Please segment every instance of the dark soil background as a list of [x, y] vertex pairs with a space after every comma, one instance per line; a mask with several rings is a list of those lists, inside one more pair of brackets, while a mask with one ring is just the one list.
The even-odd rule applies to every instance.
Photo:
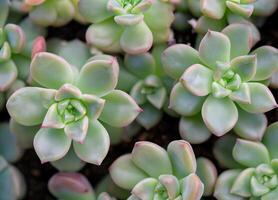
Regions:
[[[166, 147], [169, 142], [176, 139], [180, 139], [178, 131], [178, 124], [179, 120], [166, 115], [165, 114], [160, 124], [147, 132], [143, 130], [136, 136], [128, 141], [124, 141], [120, 144], [115, 146], [111, 146], [109, 153], [101, 166], [98, 166], [87, 164], [81, 171], [90, 181], [94, 186], [108, 173], [108, 169], [112, 162], [118, 157], [123, 154], [131, 152], [133, 146], [136, 141], [144, 140], [151, 141], [164, 147]], [[25, 200], [55, 200], [48, 191], [47, 186], [48, 181], [53, 174], [57, 172], [57, 170], [47, 163], [42, 165], [33, 149], [26, 151], [21, 160], [14, 164], [24, 175], [27, 183], [28, 191]], [[83, 26], [75, 22], [72, 22], [63, 28], [49, 28], [49, 33], [48, 38], [56, 37], [68, 40], [76, 39], [76, 37], [84, 41], [84, 37], [86, 30], [86, 26]], [[277, 48], [278, 46], [278, 28], [277, 24], [278, 18], [278, 11], [273, 16], [269, 17], [264, 25], [260, 30], [261, 31], [262, 39], [258, 45], [271, 45]], [[196, 157], [201, 156], [207, 157], [217, 164], [212, 154], [212, 147], [217, 137], [212, 137], [210, 140], [203, 144], [199, 145], [193, 145], [194, 150]], [[176, 40], [185, 43], [193, 43], [195, 36], [191, 31], [184, 33], [178, 33]], [[278, 111], [277, 109], [266, 114], [270, 123], [278, 120]], [[0, 120], [8, 121], [8, 115], [5, 110], [0, 113]], [[278, 100], [278, 91], [272, 90], [277, 100]], [[218, 168], [219, 172], [223, 169]], [[211, 197], [206, 199], [215, 199]]]

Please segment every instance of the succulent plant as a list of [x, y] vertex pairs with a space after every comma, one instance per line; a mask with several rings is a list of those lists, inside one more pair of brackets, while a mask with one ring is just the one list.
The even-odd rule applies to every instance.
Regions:
[[[164, 42], [168, 41], [171, 32], [170, 27], [174, 17], [173, 12], [173, 6], [166, 1], [154, 0], [79, 0], [79, 9], [83, 16], [89, 21], [93, 23], [87, 30], [86, 37], [87, 42], [105, 52], [119, 52], [123, 51], [129, 54], [138, 54], [147, 52], [152, 46], [153, 42], [156, 43]], [[158, 19], [157, 16], [161, 16]]]
[[11, 0], [11, 6], [14, 10], [29, 14], [30, 19], [35, 23], [42, 26], [61, 26], [65, 25], [73, 19], [75, 18], [81, 22], [85, 21], [78, 11], [77, 6], [77, 1], [75, 0], [61, 0], [57, 1], [55, 0]]
[[[134, 120], [141, 110], [135, 102], [129, 95], [122, 91], [113, 89], [117, 86], [119, 69], [118, 62], [114, 57], [106, 55], [93, 56], [80, 70], [76, 67], [70, 64], [63, 58], [51, 53], [41, 52], [36, 54], [31, 63], [31, 78], [38, 84], [44, 87], [25, 87], [18, 90], [10, 97], [7, 103], [7, 108], [10, 115], [16, 122], [25, 126], [30, 126], [41, 125], [40, 129], [36, 134], [34, 141], [34, 147], [42, 162], [55, 161], [64, 157], [69, 150], [73, 140], [73, 147], [77, 155], [81, 160], [99, 165], [105, 157], [109, 148], [109, 135], [99, 120], [116, 127], [121, 127], [126, 126]], [[27, 109], [29, 112], [22, 112]]]
[[170, 97], [170, 108], [172, 109], [183, 117], [180, 122], [180, 131], [182, 138], [188, 140], [193, 143], [200, 143], [206, 141], [210, 136], [210, 132], [217, 136], [221, 136], [234, 128], [235, 133], [244, 138], [254, 140], [260, 140], [266, 126], [267, 121], [263, 113], [269, 111], [277, 106], [276, 102], [270, 90], [265, 85], [259, 82], [270, 78], [274, 72], [278, 70], [278, 50], [269, 46], [262, 46], [248, 54], [251, 48], [250, 43], [252, 36], [248, 27], [241, 24], [232, 24], [227, 27], [221, 32], [209, 31], [202, 40], [199, 47], [199, 52], [187, 45], [180, 44], [174, 45], [166, 49], [162, 57], [162, 61], [166, 72], [172, 77], [179, 80], [172, 90]]
[[66, 173], [60, 172], [52, 176], [48, 183], [48, 188], [51, 194], [59, 200], [111, 200], [115, 200], [115, 198], [112, 198], [108, 193], [104, 192], [100, 194], [97, 196], [94, 191], [90, 183], [86, 177], [79, 173]]
[[17, 200], [22, 199], [24, 196], [26, 191], [26, 187], [25, 182], [22, 175], [19, 170], [11, 165], [9, 165], [5, 159], [0, 155], [0, 199], [3, 200], [12, 200], [10, 199]]
[[[167, 151], [161, 147], [153, 143], [144, 141], [142, 142], [137, 142], [134, 147], [131, 154], [123, 155], [114, 162], [110, 168], [110, 174], [115, 184], [124, 189], [131, 190], [131, 196], [127, 199], [176, 199], [197, 200], [202, 197], [204, 190], [204, 186], [201, 180], [196, 174], [196, 161], [194, 153], [189, 143], [183, 140], [177, 140], [170, 143], [167, 148]], [[199, 169], [200, 174], [202, 174], [208, 187], [207, 194], [211, 193], [211, 185], [214, 185], [214, 181], [207, 180], [213, 177], [211, 180], [215, 179], [215, 175], [209, 167], [211, 163], [207, 164], [202, 164]], [[205, 161], [199, 161], [202, 163], [208, 163]]]
[[278, 122], [272, 124], [268, 127], [264, 136], [261, 142], [250, 141], [241, 139], [237, 139], [232, 151], [232, 158], [238, 163], [240, 167], [231, 169], [223, 172], [219, 177], [216, 184], [214, 195], [217, 199], [221, 200], [230, 199], [228, 200], [239, 199], [253, 199], [272, 200], [277, 198], [278, 194], [278, 178], [277, 165], [278, 159], [277, 150]]
[[168, 98], [173, 82], [168, 76], [166, 76], [161, 65], [160, 58], [161, 53], [165, 49], [164, 46], [158, 46], [153, 48], [153, 53], [145, 53], [138, 55], [132, 55], [126, 54], [124, 58], [124, 62], [123, 67], [120, 68], [120, 72], [118, 88], [128, 92], [134, 98], [137, 103], [143, 110], [139, 115], [136, 120], [140, 125], [147, 129], [149, 129], [156, 125], [160, 120], [163, 114], [163, 110], [168, 102]]
[[1, 104], [5, 104], [6, 98], [10, 96], [13, 92], [19, 88], [24, 87], [26, 82], [29, 75], [29, 67], [31, 60], [31, 53], [33, 45], [36, 46], [35, 39], [40, 35], [44, 35], [44, 30], [36, 26], [30, 21], [28, 19], [24, 19], [18, 25], [12, 24], [8, 24], [1, 28], [0, 29], [0, 44], [1, 48], [0, 69], [0, 91], [2, 98], [1, 97], [0, 109], [3, 108]]

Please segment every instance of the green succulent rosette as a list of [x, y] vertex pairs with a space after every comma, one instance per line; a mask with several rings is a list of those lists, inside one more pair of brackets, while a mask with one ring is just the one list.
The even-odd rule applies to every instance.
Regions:
[[166, 76], [161, 65], [160, 58], [161, 53], [165, 49], [164, 46], [158, 46], [153, 49], [152, 53], [146, 53], [138, 55], [133, 55], [125, 54], [124, 60], [123, 67], [120, 68], [120, 79], [119, 83], [117, 87], [126, 91], [134, 98], [137, 103], [143, 110], [139, 115], [136, 120], [140, 125], [147, 129], [149, 129], [158, 124], [162, 117], [164, 109], [167, 109], [168, 97], [172, 86], [174, 81], [170, 77]]
[[[233, 146], [231, 153], [233, 157], [226, 155], [232, 159], [237, 163], [239, 167], [235, 167], [222, 173], [218, 178], [215, 188], [214, 196], [218, 199], [221, 200], [251, 199], [272, 200], [276, 199], [278, 195], [278, 174], [277, 169], [278, 163], [277, 150], [278, 124], [277, 122], [270, 125], [267, 129], [261, 142], [250, 141], [241, 139], [237, 139], [236, 141], [228, 140]], [[215, 151], [218, 151], [222, 148], [220, 148]]]
[[56, 161], [64, 157], [68, 152], [72, 146], [77, 156], [83, 161], [99, 165], [103, 160], [108, 152], [110, 143], [108, 133], [100, 121], [102, 121], [112, 126], [119, 127], [126, 126], [134, 120], [139, 113], [140, 109], [136, 103], [129, 95], [122, 91], [113, 89], [117, 86], [119, 67], [116, 58], [106, 55], [95, 56], [90, 59], [79, 69], [73, 65], [71, 65], [63, 58], [54, 54], [45, 52], [41, 52], [36, 54], [31, 63], [31, 79], [42, 87], [25, 87], [18, 90], [10, 97], [7, 103], [7, 108], [9, 113], [13, 120], [22, 125], [27, 126], [41, 126], [34, 139], [34, 146], [35, 150], [42, 162]]
[[86, 35], [86, 39], [88, 43], [101, 50], [101, 51], [118, 53], [123, 51], [129, 54], [138, 54], [147, 52], [152, 47], [153, 43], [167, 42], [171, 34], [170, 26], [174, 18], [173, 11], [173, 6], [169, 3], [158, 0], [81, 0], [79, 3], [79, 9], [83, 16], [89, 21], [93, 23], [88, 29]]
[[82, 17], [78, 11], [77, 6], [77, 0], [58, 0], [60, 1], [54, 0], [12, 0], [11, 5], [12, 9], [23, 13], [28, 13], [28, 14], [30, 18], [35, 24], [46, 27], [47, 26], [56, 26], [54, 27], [66, 25], [68, 23], [73, 19], [75, 19], [82, 23], [86, 22], [84, 18]]
[[269, 46], [263, 46], [258, 48], [250, 53], [252, 35], [249, 28], [241, 24], [228, 25], [222, 32], [217, 32], [209, 31], [201, 41], [198, 51], [187, 45], [180, 44], [174, 45], [165, 50], [162, 56], [162, 62], [166, 71], [172, 78], [179, 79], [179, 82], [174, 86], [170, 95], [170, 108], [182, 116], [180, 123], [180, 133], [183, 138], [193, 143], [200, 143], [206, 141], [212, 133], [217, 136], [221, 136], [233, 129], [236, 134], [246, 139], [257, 140], [261, 139], [267, 124], [267, 120], [263, 113], [276, 108], [277, 104], [271, 92], [266, 85], [260, 83], [270, 78], [278, 70], [278, 50]]
[[6, 160], [0, 155], [0, 199], [6, 200], [15, 199], [13, 200], [18, 200], [23, 198], [26, 192], [26, 185], [23, 176], [19, 170], [13, 166], [8, 164]]
[[[195, 156], [190, 144], [182, 140], [177, 141], [173, 141], [168, 145], [167, 150], [153, 143], [145, 141], [136, 143], [131, 154], [123, 155], [114, 162], [110, 168], [110, 175], [115, 184], [124, 189], [131, 191], [131, 196], [127, 199], [131, 200], [148, 199], [173, 199], [200, 200], [204, 192], [204, 185], [196, 173], [197, 166]], [[216, 178], [214, 165], [210, 167], [212, 163], [205, 160], [201, 160], [197, 174], [200, 173], [205, 183], [206, 194], [210, 194]]]

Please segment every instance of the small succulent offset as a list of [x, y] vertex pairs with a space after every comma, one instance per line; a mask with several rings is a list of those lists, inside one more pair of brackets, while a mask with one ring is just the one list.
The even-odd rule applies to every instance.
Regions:
[[93, 23], [88, 29], [86, 35], [87, 42], [105, 52], [119, 52], [123, 51], [129, 54], [138, 54], [147, 52], [152, 47], [153, 43], [168, 42], [171, 33], [170, 26], [173, 21], [174, 16], [173, 13], [173, 6], [165, 1], [155, 0], [79, 0], [79, 9], [83, 16], [89, 21]]
[[138, 55], [130, 55], [126, 54], [124, 60], [124, 67], [121, 67], [120, 72], [120, 78], [119, 84], [117, 87], [124, 90], [129, 92], [132, 97], [134, 98], [137, 103], [144, 111], [137, 117], [136, 121], [145, 128], [149, 129], [156, 125], [160, 120], [162, 116], [163, 112], [163, 108], [168, 102], [168, 96], [170, 92], [170, 87], [167, 87], [168, 82], [171, 82], [170, 78], [166, 76], [161, 65], [160, 58], [154, 55], [160, 55], [164, 48], [155, 47], [153, 52], [154, 56], [150, 53], [146, 53]]
[[[129, 154], [122, 156], [115, 161], [110, 168], [110, 175], [114, 182], [120, 187], [124, 189], [131, 190], [131, 196], [127, 199], [131, 200], [148, 199], [175, 199], [198, 200], [202, 197], [204, 190], [204, 185], [198, 176], [195, 174], [196, 170], [196, 161], [194, 153], [189, 143], [182, 140], [172, 141], [168, 146], [167, 151], [161, 147], [153, 143], [144, 141], [136, 143], [131, 154]], [[206, 180], [210, 176], [205, 176]], [[206, 183], [210, 183], [210, 181], [205, 181]]]
[[34, 147], [42, 162], [55, 161], [64, 157], [70, 149], [72, 141], [74, 150], [79, 158], [84, 161], [95, 164], [100, 165], [108, 151], [110, 142], [108, 133], [99, 120], [116, 127], [121, 127], [126, 126], [134, 120], [141, 110], [133, 99], [129, 95], [122, 91], [113, 89], [117, 86], [119, 69], [118, 62], [114, 57], [106, 55], [93, 56], [80, 70], [75, 66], [71, 65], [64, 59], [54, 54], [45, 52], [40, 52], [35, 55], [30, 66], [32, 80], [43, 87], [25, 87], [18, 90], [10, 97], [7, 103], [7, 108], [10, 115], [16, 122], [25, 126], [32, 126], [41, 125], [40, 129], [36, 134], [34, 140]]
[[257, 142], [240, 139], [237, 139], [232, 151], [233, 159], [241, 165], [241, 169], [231, 169], [223, 172], [219, 177], [216, 184], [214, 195], [217, 199], [222, 200], [252, 199], [271, 200], [277, 199], [278, 193], [278, 158], [277, 149], [278, 145], [277, 141], [278, 135], [278, 123], [276, 122], [268, 127], [264, 136], [262, 142]]
[[35, 23], [42, 26], [62, 26], [66, 24], [72, 20], [74, 18], [80, 19], [80, 21], [85, 21], [79, 15], [78, 11], [76, 9], [75, 4], [78, 2], [75, 0], [58, 0], [60, 1], [54, 0], [12, 0], [11, 3], [11, 7], [16, 10], [24, 13], [28, 13], [31, 20]]
[[252, 35], [248, 27], [241, 24], [232, 24], [227, 27], [221, 32], [209, 31], [202, 40], [199, 47], [199, 52], [187, 45], [178, 44], [167, 48], [162, 56], [162, 61], [166, 72], [172, 77], [179, 80], [172, 90], [170, 97], [170, 108], [172, 109], [183, 117], [180, 122], [180, 132], [182, 137], [193, 143], [200, 143], [206, 141], [210, 136], [210, 131], [217, 136], [221, 136], [234, 128], [235, 133], [244, 138], [254, 140], [260, 140], [266, 126], [266, 117], [262, 114], [278, 106], [271, 92], [266, 85], [260, 82], [271, 78], [272, 74], [276, 72], [278, 68], [278, 52], [275, 48], [268, 46], [261, 47], [253, 51], [248, 55], [251, 48]]
[[0, 155], [0, 199], [3, 200], [11, 200], [9, 199], [17, 200], [22, 199], [24, 196], [26, 191], [26, 187], [25, 182], [21, 173], [13, 166], [8, 164], [6, 160]]
[[3, 27], [0, 27], [0, 81], [0, 92], [3, 92], [8, 90], [17, 78], [18, 72], [16, 65], [14, 60], [17, 54], [20, 54], [24, 47], [25, 43], [25, 36], [24, 32], [20, 27], [20, 26], [13, 24], [8, 24]]
[[101, 193], [97, 199], [94, 191], [90, 183], [87, 179], [86, 177], [79, 173], [69, 173], [61, 172], [52, 176], [48, 183], [48, 188], [51, 194], [59, 200], [111, 200], [115, 200], [106, 193]]

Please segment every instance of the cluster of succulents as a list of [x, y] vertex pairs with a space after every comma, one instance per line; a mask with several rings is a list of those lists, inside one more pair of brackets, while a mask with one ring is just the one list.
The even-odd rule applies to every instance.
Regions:
[[[278, 65], [278, 49], [268, 43], [260, 42], [262, 25], [278, 8], [278, 0], [0, 0], [0, 194], [0, 200], [21, 200], [32, 191], [21, 172], [21, 158], [31, 151], [35, 153], [43, 166], [55, 167], [56, 173], [48, 176], [48, 191], [56, 200], [199, 200], [214, 196], [218, 200], [276, 200], [278, 196], [278, 132], [277, 111]], [[92, 181], [87, 173], [93, 173], [91, 163], [96, 171], [104, 166], [101, 171], [102, 177]], [[66, 37], [70, 30], [73, 37]]]

